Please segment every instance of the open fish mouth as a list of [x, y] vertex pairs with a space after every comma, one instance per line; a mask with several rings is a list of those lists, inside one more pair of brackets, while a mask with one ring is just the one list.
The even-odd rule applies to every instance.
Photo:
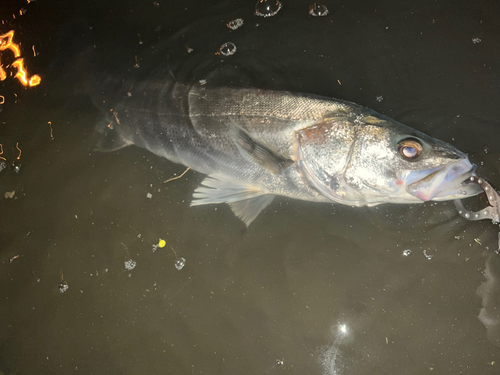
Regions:
[[425, 202], [430, 200], [439, 201], [463, 198], [479, 194], [483, 191], [477, 184], [463, 184], [467, 179], [474, 175], [476, 165], [470, 163], [469, 159], [461, 159], [460, 161], [440, 167], [427, 170], [410, 172], [407, 178], [406, 190], [409, 194], [418, 198]]

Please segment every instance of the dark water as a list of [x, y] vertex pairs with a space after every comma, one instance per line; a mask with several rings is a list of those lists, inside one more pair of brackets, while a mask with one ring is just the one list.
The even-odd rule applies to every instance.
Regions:
[[[26, 90], [12, 76], [1, 82], [0, 142], [7, 167], [0, 172], [0, 370], [5, 374], [281, 374], [500, 374], [500, 257], [496, 255], [498, 227], [489, 222], [467, 222], [459, 217], [451, 202], [372, 208], [355, 208], [277, 198], [247, 230], [226, 205], [189, 208], [190, 195], [204, 177], [190, 170], [183, 178], [163, 184], [186, 169], [132, 146], [112, 153], [92, 153], [93, 131], [105, 106], [100, 95], [114, 84], [147, 78], [152, 69], [164, 69], [168, 77], [170, 66], [178, 79], [206, 79], [221, 84], [295, 90], [346, 99], [367, 106], [458, 147], [478, 165], [478, 173], [500, 186], [499, 78], [500, 74], [499, 3], [495, 1], [324, 1], [330, 12], [326, 17], [311, 17], [308, 12], [311, 1], [286, 1], [274, 18], [255, 17], [253, 0], [234, 2], [111, 1], [50, 3], [39, 0], [32, 2], [2, 2], [2, 34], [13, 29], [30, 73], [42, 76], [41, 85]], [[227, 57], [215, 54], [225, 42], [235, 43], [237, 53]], [[244, 25], [232, 31], [225, 24], [239, 17]], [[11, 51], [1, 51], [2, 64], [12, 63]], [[175, 268], [176, 257], [187, 260], [181, 271]], [[154, 249], [160, 238], [166, 241], [166, 247]], [[127, 270], [124, 262], [135, 261], [135, 268]], [[4, 193], [14, 191], [14, 198], [4, 198]]]

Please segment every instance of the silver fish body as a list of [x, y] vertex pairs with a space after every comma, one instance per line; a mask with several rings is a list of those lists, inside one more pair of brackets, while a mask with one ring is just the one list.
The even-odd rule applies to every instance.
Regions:
[[473, 185], [462, 185], [463, 181], [473, 174], [474, 168], [465, 154], [446, 143], [435, 139], [366, 108], [349, 102], [311, 95], [254, 89], [208, 88], [199, 85], [189, 86], [176, 84], [172, 89], [150, 84], [125, 97], [113, 108], [107, 121], [97, 129], [103, 135], [97, 147], [102, 150], [113, 150], [132, 144], [146, 149], [157, 155], [189, 167], [208, 176], [194, 193], [192, 205], [227, 203], [248, 226], [276, 195], [309, 201], [334, 202], [354, 206], [371, 206], [383, 203], [417, 203], [429, 200], [449, 200], [477, 194], [481, 191]]

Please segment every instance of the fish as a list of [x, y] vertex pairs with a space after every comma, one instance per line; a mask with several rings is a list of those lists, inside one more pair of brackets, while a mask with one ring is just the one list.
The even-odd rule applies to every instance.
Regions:
[[168, 85], [149, 81], [121, 93], [96, 128], [100, 137], [95, 148], [100, 151], [111, 151], [132, 145], [145, 149], [157, 155], [206, 175], [200, 186], [194, 190], [191, 206], [226, 203], [247, 226], [278, 196], [314, 202], [326, 202], [358, 207], [385, 204], [408, 204], [459, 199], [479, 194], [482, 190], [475, 184], [462, 184], [474, 173], [476, 166], [469, 161], [467, 155], [446, 142], [434, 138], [365, 107], [348, 101], [309, 94], [253, 88], [210, 87], [197, 83]]

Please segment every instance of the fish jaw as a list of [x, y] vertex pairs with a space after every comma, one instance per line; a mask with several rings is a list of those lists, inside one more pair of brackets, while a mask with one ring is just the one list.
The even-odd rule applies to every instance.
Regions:
[[474, 184], [463, 184], [464, 181], [474, 174], [476, 166], [467, 159], [461, 159], [458, 161], [444, 166], [426, 170], [409, 172], [405, 179], [404, 178], [407, 193], [423, 201], [442, 201], [473, 196], [481, 193], [482, 189], [478, 186]]

